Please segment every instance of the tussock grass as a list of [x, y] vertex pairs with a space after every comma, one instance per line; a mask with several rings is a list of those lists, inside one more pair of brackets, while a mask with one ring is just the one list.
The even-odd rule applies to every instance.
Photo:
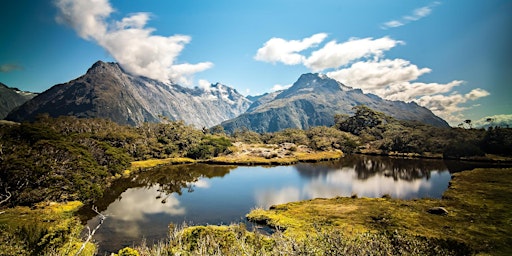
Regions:
[[233, 224], [229, 226], [198, 226], [175, 228], [171, 229], [169, 239], [152, 246], [144, 244], [134, 247], [139, 255], [270, 255], [381, 255], [466, 255], [471, 253], [470, 249], [463, 244], [437, 239], [430, 239], [422, 237], [404, 235], [398, 232], [387, 233], [383, 232], [377, 233], [366, 232], [348, 236], [338, 230], [317, 228], [300, 238], [288, 235], [284, 232], [278, 231], [269, 236], [248, 231], [243, 224]]

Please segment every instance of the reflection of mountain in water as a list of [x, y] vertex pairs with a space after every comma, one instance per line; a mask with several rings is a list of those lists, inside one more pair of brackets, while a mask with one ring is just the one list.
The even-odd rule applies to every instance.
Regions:
[[324, 176], [329, 172], [336, 170], [345, 169], [343, 170], [351, 169], [355, 171], [358, 179], [365, 180], [378, 174], [382, 174], [395, 180], [402, 180], [411, 181], [424, 178], [429, 179], [431, 171], [440, 170], [446, 170], [447, 168], [442, 160], [422, 159], [406, 159], [385, 157], [361, 155], [353, 156], [349, 155], [337, 161], [327, 162], [319, 164], [299, 164], [295, 166], [301, 176], [309, 178], [313, 177]]
[[[192, 192], [199, 179], [203, 177], [209, 178], [216, 177], [222, 177], [229, 173], [236, 166], [221, 166], [198, 164], [190, 164], [188, 165], [163, 165], [139, 172], [127, 178], [122, 178], [117, 180], [104, 192], [103, 197], [97, 200], [94, 204], [100, 212], [104, 211], [111, 203], [120, 198], [122, 193], [126, 191], [130, 188], [135, 188], [142, 187], [149, 188], [153, 186], [159, 186], [154, 198], [165, 202], [166, 198], [173, 193], [182, 194], [182, 190], [186, 188], [188, 192]], [[92, 211], [90, 206], [86, 206], [81, 209], [79, 213], [83, 221], [90, 219], [97, 214]]]

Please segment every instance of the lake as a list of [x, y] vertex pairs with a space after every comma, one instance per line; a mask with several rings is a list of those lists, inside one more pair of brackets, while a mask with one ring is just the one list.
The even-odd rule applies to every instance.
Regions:
[[[245, 222], [245, 214], [257, 207], [268, 209], [271, 205], [314, 198], [329, 198], [338, 196], [381, 197], [386, 194], [394, 198], [408, 199], [429, 197], [440, 198], [448, 186], [451, 176], [448, 163], [441, 160], [421, 159], [399, 159], [384, 157], [353, 155], [340, 160], [317, 163], [302, 163], [291, 166], [240, 166], [221, 166], [194, 164], [156, 167], [116, 181], [100, 200], [95, 203], [99, 211], [108, 217], [93, 238], [99, 243], [99, 254], [115, 252], [122, 248], [139, 244], [144, 238], [149, 245], [165, 238], [168, 233], [168, 225], [172, 223], [180, 225], [184, 223], [197, 225], [214, 224], [229, 224], [235, 222]], [[80, 214], [92, 230], [97, 224], [99, 220], [90, 207], [84, 207]]]

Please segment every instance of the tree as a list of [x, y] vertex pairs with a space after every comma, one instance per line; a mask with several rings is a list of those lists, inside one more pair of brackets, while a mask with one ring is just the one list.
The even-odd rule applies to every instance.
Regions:
[[471, 119], [468, 119], [464, 120], [464, 123], [468, 125], [469, 129], [472, 129], [472, 120]]

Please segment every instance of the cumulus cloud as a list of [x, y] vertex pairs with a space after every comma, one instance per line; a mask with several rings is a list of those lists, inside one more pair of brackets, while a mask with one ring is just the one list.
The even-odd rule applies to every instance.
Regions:
[[406, 25], [408, 23], [419, 20], [430, 15], [432, 12], [434, 7], [435, 7], [441, 4], [442, 3], [435, 1], [437, 2], [433, 2], [426, 6], [421, 7], [414, 10], [411, 14], [403, 16], [400, 19], [388, 21], [381, 24], [381, 29], [386, 29], [398, 27]]
[[60, 12], [56, 18], [59, 23], [68, 25], [74, 29], [80, 37], [95, 42], [111, 54], [125, 70], [136, 75], [144, 76], [164, 82], [170, 81], [190, 85], [193, 74], [209, 69], [214, 65], [210, 62], [203, 62], [195, 64], [184, 63], [176, 64], [177, 58], [191, 38], [185, 35], [161, 36], [152, 34], [156, 29], [146, 27], [151, 15], [143, 12], [132, 14], [118, 21], [108, 22], [110, 16], [114, 11], [108, 0], [57, 0], [55, 4]]
[[6, 63], [8, 64], [4, 64], [0, 65], [0, 73], [7, 73], [20, 70], [23, 70], [23, 67], [19, 65], [10, 63]]
[[316, 46], [324, 40], [328, 35], [324, 33], [318, 33], [310, 37], [299, 40], [287, 40], [280, 38], [272, 38], [265, 43], [263, 47], [259, 49], [254, 57], [254, 59], [261, 61], [274, 63], [279, 62], [283, 63], [287, 65], [294, 65], [299, 64], [303, 62], [305, 58], [300, 52], [312, 47]]
[[379, 39], [368, 38], [358, 39], [354, 38], [342, 43], [337, 43], [335, 40], [328, 43], [322, 48], [314, 52], [305, 60], [304, 65], [315, 72], [331, 68], [338, 68], [359, 59], [372, 57], [374, 58], [378, 58], [382, 56], [384, 51], [389, 50], [399, 44], [404, 44], [404, 42], [392, 39], [388, 37], [377, 38]]
[[480, 119], [473, 122], [474, 127], [477, 128], [487, 128], [491, 126], [494, 127], [496, 126], [501, 127], [512, 127], [512, 114], [503, 114], [499, 115], [487, 116], [485, 117]]
[[428, 108], [436, 114], [443, 118], [450, 123], [454, 124], [459, 122], [465, 118], [461, 112], [470, 108], [461, 106], [461, 104], [481, 98], [490, 95], [490, 93], [480, 88], [476, 88], [465, 94], [453, 93], [449, 95], [438, 94], [434, 95], [427, 95], [423, 96], [416, 100], [418, 104], [419, 104]]
[[279, 84], [275, 84], [271, 89], [272, 92], [277, 91], [284, 90], [289, 88], [293, 85], [292, 84], [284, 85]]
[[[407, 60], [398, 58], [394, 59], [387, 59], [383, 53], [397, 46], [405, 44], [405, 42], [388, 37], [374, 39], [369, 37], [360, 39], [353, 38], [341, 43], [330, 41], [322, 46], [318, 44], [314, 44], [321, 48], [313, 52], [308, 57], [286, 47], [271, 47], [273, 50], [264, 61], [273, 62], [280, 62], [290, 65], [303, 65], [314, 72], [327, 71], [327, 75], [351, 87], [361, 89], [366, 93], [372, 93], [389, 100], [399, 100], [409, 102], [414, 101], [423, 106], [428, 108], [437, 115], [445, 119], [450, 123], [460, 122], [463, 117], [461, 112], [475, 106], [463, 107], [462, 104], [488, 96], [489, 92], [479, 88], [473, 90], [466, 94], [461, 94], [453, 91], [454, 88], [464, 84], [463, 80], [454, 80], [446, 83], [426, 82], [417, 81], [422, 75], [432, 72], [431, 68], [419, 67]], [[431, 12], [430, 8], [438, 4], [417, 9], [406, 20], [414, 20], [426, 16]], [[257, 55], [265, 48], [277, 44], [268, 42], [289, 42], [283, 39], [272, 38], [259, 50]], [[271, 91], [285, 89], [285, 86], [276, 84]], [[297, 54], [296, 58], [289, 55]], [[302, 42], [306, 39], [294, 42]], [[271, 52], [267, 48], [266, 53]], [[254, 59], [263, 60], [259, 57]], [[325, 37], [318, 41], [323, 41]]]
[[362, 61], [354, 63], [349, 67], [326, 73], [328, 76], [340, 81], [342, 81], [348, 85], [356, 85], [362, 89], [370, 90], [374, 89], [378, 89], [391, 84], [400, 84], [409, 81], [416, 80], [419, 76], [432, 71], [428, 68], [420, 68], [406, 60], [400, 59], [383, 59], [385, 60], [369, 61]]

